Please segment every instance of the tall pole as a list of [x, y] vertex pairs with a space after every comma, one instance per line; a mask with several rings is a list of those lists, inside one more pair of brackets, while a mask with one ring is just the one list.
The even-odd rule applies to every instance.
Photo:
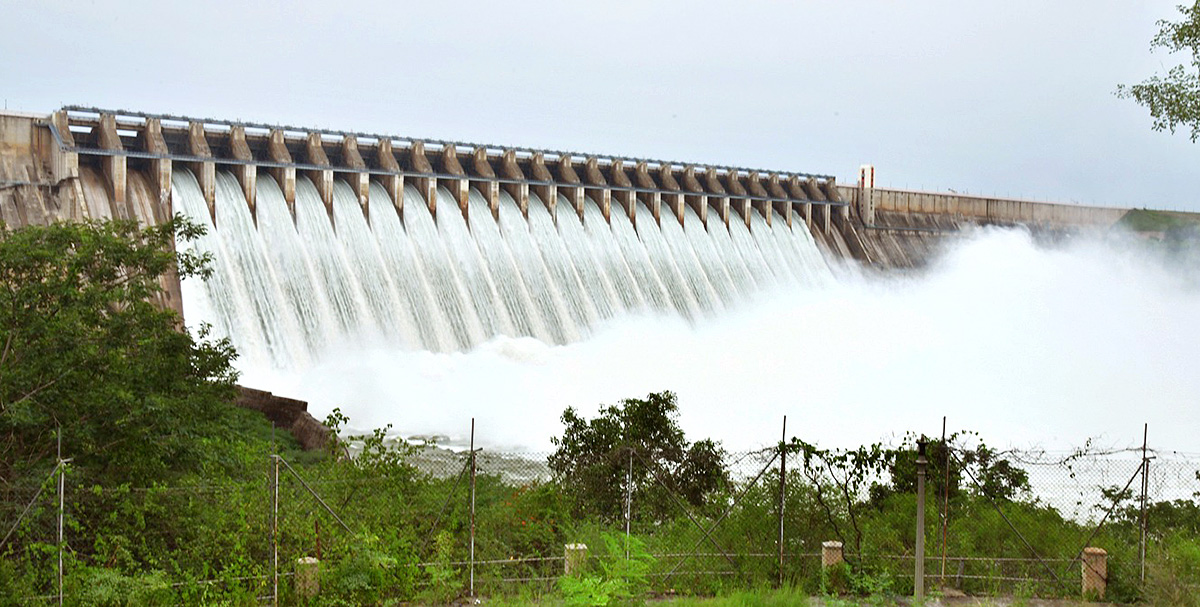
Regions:
[[630, 557], [630, 535], [631, 517], [632, 485], [633, 448], [629, 447], [627, 453], [628, 457], [628, 461], [624, 515], [625, 521], [625, 555], [627, 561]]
[[925, 512], [925, 488], [927, 460], [926, 455], [927, 440], [923, 437], [918, 442], [918, 454], [916, 462], [917, 474], [917, 501], [915, 557], [914, 601], [919, 604], [924, 600], [924, 574], [925, 530], [924, 526]]
[[62, 454], [61, 427], [59, 427], [57, 433], [57, 452], [58, 486], [58, 527], [57, 531], [58, 557], [57, 584], [58, 582], [58, 605], [63, 606], [63, 575], [64, 561], [63, 554], [64, 542], [63, 538], [64, 534], [65, 486], [65, 471], [63, 463]]
[[946, 438], [946, 416], [943, 416], [942, 437], [942, 447], [944, 458], [943, 464], [944, 468], [943, 501], [941, 527], [941, 555], [940, 584], [944, 587], [945, 583], [947, 552], [948, 508], [948, 500], [950, 476], [950, 453]]
[[272, 455], [271, 499], [272, 503], [271, 524], [272, 570], [272, 604], [277, 607], [279, 598], [278, 591], [278, 522], [279, 500], [279, 457], [276, 453]]
[[1139, 551], [1140, 565], [1140, 578], [1143, 585], [1145, 581], [1145, 558], [1146, 552], [1148, 520], [1147, 519], [1148, 485], [1148, 470], [1150, 463], [1147, 453], [1148, 449], [1148, 422], [1144, 427], [1142, 453], [1142, 476], [1141, 499], [1141, 522]]
[[476, 506], [476, 453], [474, 445], [475, 431], [475, 418], [471, 419], [470, 450], [470, 558], [469, 591], [471, 597], [475, 597], [475, 543], [476, 521], [475, 504]]
[[780, 452], [780, 479], [778, 521], [778, 581], [779, 587], [783, 587], [784, 579], [785, 551], [785, 529], [784, 520], [786, 496], [786, 414], [783, 418], [781, 443], [779, 448]]

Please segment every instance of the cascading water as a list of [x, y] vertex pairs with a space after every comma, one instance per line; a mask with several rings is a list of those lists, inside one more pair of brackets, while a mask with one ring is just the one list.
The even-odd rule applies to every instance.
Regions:
[[[394, 423], [402, 433], [464, 435], [470, 419], [478, 417], [487, 445], [546, 448], [564, 406], [586, 408], [663, 389], [677, 390], [688, 436], [715, 437], [738, 449], [778, 439], [776, 431], [763, 432], [785, 414], [801, 416], [823, 443], [850, 445], [938, 421], [949, 411], [959, 428], [985, 428], [1000, 441], [1041, 440], [1050, 427], [1073, 443], [1120, 426], [1139, 426], [1147, 414], [1179, 443], [1200, 386], [1187, 366], [1197, 356], [1196, 291], [1193, 283], [1181, 288], [1173, 269], [1128, 252], [1078, 244], [1065, 251], [1039, 249], [1024, 232], [983, 230], [965, 239], [924, 276], [878, 282], [849, 275], [835, 282], [802, 218], [775, 213], [769, 226], [757, 210], [747, 223], [735, 212], [727, 224], [713, 211], [704, 220], [687, 208], [683, 228], [669, 210], [658, 221], [639, 204], [636, 228], [618, 204], [607, 222], [598, 206], [587, 200], [581, 213], [560, 196], [553, 211], [531, 194], [526, 214], [506, 193], [499, 199], [498, 220], [476, 192], [468, 205], [469, 222], [448, 192], [440, 191], [435, 219], [417, 188], [406, 187], [400, 214], [384, 188], [371, 184], [366, 220], [354, 191], [341, 182], [334, 187], [333, 220], [311, 182], [298, 179], [294, 220], [278, 187], [266, 174], [259, 179], [254, 218], [234, 177], [218, 174], [215, 230], [195, 177], [183, 170], [173, 174], [174, 207], [211, 228], [209, 234], [188, 245], [215, 257], [211, 279], [184, 281], [184, 309], [190, 324], [207, 321], [236, 344], [246, 384], [309, 400], [317, 417], [339, 406], [362, 428]], [[1133, 407], [1152, 384], [1159, 407]], [[960, 406], [963, 394], [970, 394], [975, 406]]]
[[752, 272], [743, 251], [737, 248], [733, 241], [730, 230], [716, 212], [709, 212], [704, 224], [705, 229], [703, 233], [698, 230], [690, 230], [689, 235], [696, 241], [708, 239], [707, 245], [712, 255], [716, 255], [719, 261], [723, 263], [730, 280], [735, 298], [742, 294], [757, 292], [763, 279]]
[[465, 301], [472, 305], [483, 327], [485, 338], [497, 335], [517, 335], [505, 307], [501, 303], [501, 296], [497, 291], [487, 262], [473, 240], [456, 201], [446, 189], [438, 188], [437, 193], [437, 229], [440, 236], [445, 239], [450, 263], [460, 269], [459, 273], [469, 293]]
[[[688, 207], [682, 225], [668, 212], [656, 223], [648, 208], [639, 203], [637, 229], [618, 204], [607, 221], [593, 202], [585, 201], [582, 220], [564, 197], [559, 198], [555, 215], [534, 195], [525, 213], [506, 191], [501, 193], [496, 216], [480, 192], [469, 190], [466, 221], [453, 195], [439, 188], [436, 221], [418, 190], [406, 186], [400, 214], [381, 185], [370, 184], [365, 210], [353, 189], [337, 179], [329, 210], [314, 185], [304, 176], [297, 180], [294, 218], [277, 184], [265, 174], [258, 182], [256, 218], [252, 216], [234, 176], [220, 171], [217, 182], [217, 228], [193, 245], [215, 256], [214, 276], [201, 287], [189, 280], [184, 307], [190, 321], [210, 321], [220, 335], [230, 337], [248, 363], [290, 370], [321, 359], [328, 348], [379, 347], [435, 352], [468, 351], [498, 336], [529, 337], [550, 345], [577, 342], [602, 323], [628, 313], [676, 315], [693, 322], [737, 305], [756, 291], [777, 284], [800, 284], [829, 274], [806, 228], [790, 229], [778, 214], [771, 228], [756, 214], [749, 231], [736, 215], [727, 227], [714, 213], [704, 222]], [[178, 207], [195, 220], [212, 225], [196, 179], [186, 171], [176, 171], [173, 184]]]
[[366, 296], [359, 284], [359, 280], [379, 280], [380, 276], [373, 276], [366, 272], [356, 272], [347, 260], [347, 256], [334, 232], [323, 202], [315, 186], [305, 177], [297, 178], [295, 198], [296, 228], [301, 244], [312, 266], [317, 284], [323, 291], [330, 305], [337, 334], [352, 338], [360, 338], [364, 332], [374, 332], [377, 328], [365, 304]]
[[[672, 308], [687, 319], [695, 319], [702, 311], [697, 301], [697, 294], [689, 290], [678, 270], [668, 248], [663, 242], [663, 234], [655, 229], [643, 230], [640, 235], [626, 216], [617, 212], [611, 215], [611, 234], [616, 241], [628, 266], [638, 282], [642, 293], [651, 295], [651, 308], [668, 310]], [[593, 226], [600, 230], [604, 230], [604, 220], [598, 209], [591, 213], [592, 205], [585, 205], [589, 210], [585, 225]], [[637, 214], [644, 217], [651, 216], [647, 208], [639, 204]]]
[[292, 214], [278, 185], [271, 178], [258, 182], [256, 201], [257, 230], [262, 240], [283, 296], [282, 308], [289, 309], [305, 348], [288, 352], [288, 359], [302, 361], [312, 352], [318, 352], [337, 334], [332, 330], [336, 327], [324, 289], [318, 286], [308, 257], [309, 251], [303, 244], [296, 230]]
[[[509, 243], [511, 239], [502, 238], [498, 223], [494, 220], [487, 202], [476, 190], [469, 192], [468, 215], [471, 219], [471, 232], [482, 265], [511, 322], [513, 334], [521, 336], [531, 336], [548, 343], [564, 343], [567, 330], [574, 334], [574, 327], [564, 310], [556, 306], [554, 298], [549, 296], [547, 283], [540, 264], [527, 257], [520, 265], [514, 258]], [[531, 288], [538, 293], [547, 293], [544, 297], [532, 298], [529, 292]]]
[[406, 186], [404, 191], [405, 229], [409, 235], [413, 251], [422, 268], [436, 299], [437, 309], [442, 310], [449, 329], [456, 338], [456, 349], [469, 349], [486, 338], [485, 328], [471, 302], [471, 295], [461, 275], [463, 269], [455, 263], [446, 240], [439, 235], [437, 226], [427, 209], [419, 191], [414, 186]]
[[436, 293], [419, 257], [413, 249], [412, 239], [403, 227], [387, 192], [379, 184], [371, 183], [369, 190], [369, 207], [371, 215], [371, 231], [382, 255], [385, 266], [392, 274], [404, 306], [411, 311], [414, 318], [415, 342], [426, 349], [437, 352], [455, 351], [469, 341], [464, 336], [456, 334], [456, 330], [461, 324], [452, 325], [445, 315], [446, 310], [455, 311], [458, 306], [443, 306], [437, 304], [457, 295], [456, 289], [451, 287], [449, 293]]
[[[675, 262], [675, 266], [690, 292], [695, 296], [704, 313], [720, 312], [724, 307], [722, 299], [714, 285], [714, 281], [710, 275], [710, 268], [703, 267], [684, 231], [684, 227], [672, 216], [668, 221], [660, 223], [661, 239], [670, 256]], [[650, 243], [656, 239], [650, 234], [642, 239]]]
[[[577, 259], [576, 265], [580, 267], [595, 266], [599, 272], [607, 276], [621, 306], [628, 310], [639, 310], [647, 307], [655, 309], [668, 309], [665, 291], [660, 282], [647, 265], [630, 265], [631, 259], [625, 256], [615, 234], [615, 228], [605, 221], [599, 208], [593, 205], [586, 205], [582, 224], [572, 221], [563, 221], [560, 225], [564, 240], [573, 245], [571, 254], [582, 253], [586, 243], [591, 245], [592, 259]], [[567, 200], [559, 196], [559, 209]], [[551, 224], [546, 224], [547, 231]]]
[[[362, 299], [385, 339], [399, 339], [405, 345], [411, 347], [419, 345], [410, 338], [416, 333], [410, 306], [399, 306], [400, 298], [391, 267], [383, 262], [383, 258], [356, 195], [348, 185], [341, 181], [335, 181], [333, 193], [333, 216], [336, 236], [346, 262], [357, 278]], [[363, 276], [364, 268], [370, 271]]]
[[720, 254], [715, 248], [716, 237], [708, 234], [708, 227], [691, 207], [687, 205], [685, 212], [683, 232], [694, 253], [696, 259], [708, 280], [725, 306], [730, 306], [736, 304], [738, 292], [745, 292], [745, 284], [735, 285], [728, 268], [737, 265], [738, 259], [733, 255], [729, 260], [722, 259]]
[[[291, 337], [295, 335], [294, 322], [278, 303], [282, 296], [263, 243], [237, 181], [230, 174], [220, 173], [216, 181], [215, 212], [225, 246], [224, 252], [232, 270], [232, 277], [239, 280], [251, 313], [250, 322], [244, 325], [258, 337], [263, 360], [282, 361], [289, 353], [300, 346], [291, 342]], [[257, 357], [261, 352], [253, 352]]]
[[227, 253], [225, 244], [220, 234], [214, 229], [208, 207], [197, 181], [189, 171], [175, 171], [172, 177], [172, 195], [177, 209], [207, 229], [204, 235], [184, 246], [198, 252], [210, 254], [213, 259], [211, 277], [202, 283], [197, 280], [184, 280], [182, 286], [185, 310], [191, 323], [211, 322], [216, 333], [221, 336], [240, 335], [239, 348], [260, 352], [264, 349], [253, 326], [258, 321], [250, 307], [250, 298], [244, 294], [230, 265], [234, 256]]
[[544, 317], [562, 319], [563, 341], [573, 341], [579, 338], [579, 327], [592, 325], [596, 320], [595, 308], [588, 303], [593, 300], [594, 290], [584, 285], [580, 280], [557, 234], [546, 234], [541, 242], [549, 254], [543, 255], [539, 247], [539, 241], [532, 235], [530, 223], [523, 217], [518, 205], [507, 192], [501, 192], [498, 206], [498, 224], [502, 240], [512, 251], [517, 267], [524, 268], [524, 282], [532, 296], [542, 301], [541, 306], [545, 312]]

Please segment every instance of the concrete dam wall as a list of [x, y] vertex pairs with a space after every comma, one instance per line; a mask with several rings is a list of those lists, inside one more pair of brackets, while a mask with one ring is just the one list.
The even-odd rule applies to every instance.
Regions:
[[[526, 210], [533, 192], [555, 213], [559, 192], [581, 218], [585, 199], [595, 203], [607, 220], [615, 207], [637, 223], [636, 201], [646, 205], [656, 223], [666, 215], [683, 222], [683, 208], [691, 207], [704, 219], [711, 210], [727, 225], [731, 215], [748, 224], [751, 211], [758, 211], [769, 224], [775, 208], [790, 222], [788, 210], [797, 206], [805, 219], [827, 230], [831, 213], [845, 207], [832, 176], [758, 171], [753, 169], [428, 140], [335, 131], [304, 131], [299, 128], [137, 113], [112, 113], [86, 108], [70, 108], [47, 116], [0, 114], [8, 156], [25, 157], [4, 168], [8, 186], [58, 186], [66, 179], [82, 179], [94, 186], [103, 185], [114, 214], [122, 211], [149, 188], [158, 208], [169, 204], [173, 168], [186, 168], [195, 173], [210, 207], [214, 205], [214, 173], [218, 167], [235, 173], [253, 215], [259, 173], [275, 178], [289, 204], [294, 204], [296, 176], [308, 176], [329, 208], [335, 175], [351, 184], [365, 210], [369, 182], [376, 181], [388, 192], [399, 215], [404, 211], [400, 194], [406, 183], [416, 186], [436, 217], [438, 201], [433, 193], [440, 184], [451, 191], [459, 211], [466, 215], [468, 189], [475, 187], [487, 199], [495, 217], [498, 192], [507, 191]], [[63, 212], [10, 196], [3, 208], [10, 223], [34, 222]], [[88, 206], [86, 199], [76, 212], [107, 214], [103, 208]], [[36, 169], [44, 175], [37, 181], [22, 179], [22, 173]]]
[[1124, 210], [845, 186], [826, 175], [556, 151], [71, 107], [46, 115], [0, 114], [0, 217], [9, 227], [63, 220], [121, 218], [154, 224], [179, 211], [212, 228], [196, 245], [216, 258], [214, 279], [203, 285], [168, 285], [167, 302], [190, 319], [205, 319], [233, 338], [242, 354], [284, 367], [350, 339], [434, 351], [466, 351], [498, 335], [535, 338], [546, 343], [570, 343], [619, 314], [671, 312], [689, 320], [722, 312], [763, 291], [829, 280], [829, 266], [851, 258], [877, 268], [921, 266], [948, 239], [975, 224], [1025, 225], [1036, 231], [1070, 231], [1112, 225]]

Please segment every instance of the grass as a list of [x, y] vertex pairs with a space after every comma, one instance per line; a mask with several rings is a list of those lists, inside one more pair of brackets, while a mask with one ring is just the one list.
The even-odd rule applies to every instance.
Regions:
[[[671, 607], [791, 607], [796, 606], [829, 607], [874, 607], [910, 605], [912, 601], [907, 597], [829, 597], [812, 596], [800, 589], [791, 587], [780, 589], [766, 588], [733, 592], [713, 597], [673, 597], [648, 600], [645, 605]], [[508, 607], [543, 607], [564, 605], [562, 599], [555, 597], [522, 597], [511, 599], [493, 599], [485, 602], [489, 605]], [[979, 607], [1018, 607], [1039, 603], [1020, 598], [979, 598], [967, 603], [952, 603]], [[1080, 601], [1074, 604], [1067, 600], [1053, 603], [1060, 606], [1075, 605], [1082, 607], [1096, 604]], [[927, 605], [940, 605], [935, 595], [927, 596]]]
[[1116, 224], [1136, 232], [1165, 232], [1177, 229], [1184, 229], [1200, 227], [1200, 214], [1192, 213], [1164, 211], [1158, 211], [1143, 209], [1131, 209]]
[[812, 600], [807, 594], [798, 589], [791, 588], [768, 589], [737, 591], [721, 596], [709, 598], [698, 598], [692, 597], [672, 599], [665, 602], [674, 607], [781, 607], [807, 604]]

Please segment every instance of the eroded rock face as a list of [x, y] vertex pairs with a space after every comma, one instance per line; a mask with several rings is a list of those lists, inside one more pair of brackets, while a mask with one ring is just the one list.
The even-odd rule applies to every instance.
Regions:
[[290, 431], [304, 450], [314, 450], [324, 448], [330, 439], [330, 430], [307, 412], [307, 402], [275, 395], [270, 392], [238, 386], [239, 393], [235, 403], [239, 406], [261, 412], [278, 428]]

